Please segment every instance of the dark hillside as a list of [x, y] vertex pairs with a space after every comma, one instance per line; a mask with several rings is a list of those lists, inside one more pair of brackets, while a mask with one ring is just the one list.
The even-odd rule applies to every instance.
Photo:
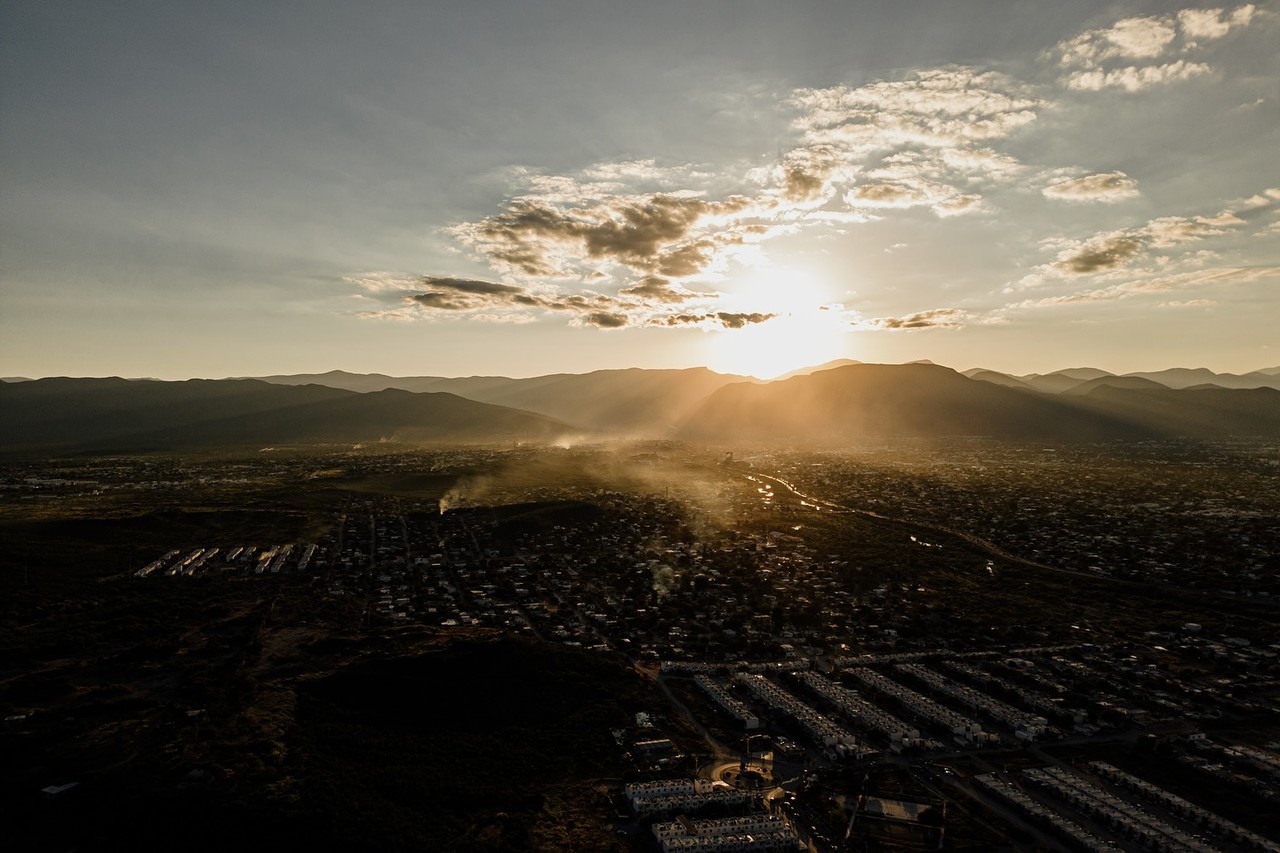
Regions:
[[826, 441], [889, 437], [985, 436], [1012, 439], [1061, 439], [1090, 440], [1143, 437], [1148, 431], [1101, 411], [1086, 411], [1062, 399], [967, 378], [947, 368], [928, 365], [853, 365], [767, 385], [733, 385], [716, 392], [684, 424], [683, 435], [704, 440], [726, 439]]

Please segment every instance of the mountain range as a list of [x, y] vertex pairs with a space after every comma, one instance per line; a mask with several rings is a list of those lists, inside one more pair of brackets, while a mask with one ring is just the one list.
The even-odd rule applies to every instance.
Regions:
[[1027, 388], [1054, 394], [1070, 391], [1086, 383], [1105, 384], [1115, 387], [1141, 387], [1126, 380], [1146, 380], [1153, 384], [1145, 387], [1163, 387], [1175, 389], [1203, 388], [1246, 389], [1267, 388], [1280, 389], [1280, 367], [1264, 369], [1244, 374], [1216, 373], [1205, 368], [1174, 368], [1152, 372], [1137, 372], [1118, 375], [1096, 368], [1083, 367], [1065, 369], [1046, 374], [1014, 375], [978, 368], [963, 371], [968, 377], [1009, 387]]
[[139, 450], [371, 442], [476, 443], [553, 440], [578, 430], [545, 415], [479, 402], [448, 393], [413, 393], [393, 388], [363, 393], [315, 384], [287, 386], [250, 379], [163, 381], [149, 380], [52, 378], [0, 385], [0, 449]]
[[262, 381], [285, 385], [315, 384], [363, 392], [397, 389], [413, 392], [447, 392], [480, 402], [535, 411], [585, 429], [625, 433], [653, 433], [675, 427], [693, 406], [722, 386], [733, 383], [759, 381], [748, 377], [719, 373], [700, 367], [680, 370], [621, 369], [596, 371], [583, 374], [556, 374], [520, 379], [490, 376], [451, 378], [429, 376], [401, 377], [333, 371], [328, 373], [259, 377]]
[[[1176, 437], [1280, 436], [1280, 367], [1239, 376], [1184, 369], [1118, 376], [1091, 367], [1020, 376], [976, 369], [962, 373], [926, 362], [899, 365], [865, 364], [844, 359], [767, 382], [695, 368], [684, 370], [610, 370], [519, 379], [500, 377], [399, 377], [341, 372], [237, 379], [184, 381], [55, 378], [0, 382], [0, 450], [155, 450], [324, 444], [548, 442], [578, 437], [670, 437], [711, 442], [835, 443], [895, 437], [983, 436], [1020, 440], [1101, 440]], [[1223, 387], [1227, 381], [1254, 387]]]

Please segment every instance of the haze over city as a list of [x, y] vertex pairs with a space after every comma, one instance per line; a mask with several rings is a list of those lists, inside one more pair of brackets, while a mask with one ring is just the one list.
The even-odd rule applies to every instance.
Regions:
[[145, 376], [173, 379], [345, 370], [403, 375], [530, 375], [609, 368], [694, 366], [765, 377], [835, 358], [897, 362], [917, 359], [1024, 374], [1087, 364], [1117, 373], [1182, 366], [1241, 373], [1274, 366], [1280, 253], [1279, 9], [1274, 2], [1212, 6], [1171, 3], [699, 3], [246, 4], [5, 4], [0, 29], [0, 155], [7, 178], [0, 199], [0, 373], [7, 376]]

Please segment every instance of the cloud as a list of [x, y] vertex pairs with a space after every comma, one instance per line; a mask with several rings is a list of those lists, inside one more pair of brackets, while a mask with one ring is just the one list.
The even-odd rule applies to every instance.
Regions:
[[1161, 56], [1177, 37], [1177, 28], [1172, 18], [1135, 17], [1123, 19], [1108, 27], [1089, 30], [1059, 45], [1061, 52], [1061, 64], [1068, 66], [1096, 67], [1102, 61], [1115, 58], [1130, 59], [1153, 59]]
[[1178, 60], [1171, 63], [1139, 67], [1131, 66], [1109, 70], [1093, 69], [1072, 74], [1066, 81], [1069, 88], [1087, 91], [1098, 91], [1110, 88], [1117, 88], [1129, 92], [1136, 92], [1162, 84], [1176, 82], [1210, 74], [1212, 70], [1207, 64]]
[[[501, 213], [452, 228], [453, 234], [499, 269], [532, 277], [562, 277], [583, 272], [582, 263], [604, 261], [624, 266], [639, 272], [655, 272], [674, 277], [692, 276], [712, 264], [718, 247], [742, 241], [741, 234], [723, 226], [748, 213], [753, 203], [742, 195], [715, 201], [685, 194], [657, 193], [611, 197], [601, 200], [581, 199], [573, 206], [530, 197], [512, 199]], [[700, 226], [713, 226], [702, 234]]]
[[809, 201], [823, 197], [825, 193], [825, 179], [830, 170], [820, 169], [810, 171], [799, 165], [793, 165], [785, 169], [783, 194], [786, 199], [793, 201]]
[[[553, 288], [546, 287], [536, 290], [521, 286], [487, 280], [437, 276], [408, 276], [385, 273], [373, 273], [348, 280], [368, 293], [364, 298], [373, 298], [396, 307], [364, 312], [360, 316], [381, 319], [419, 319], [453, 313], [487, 321], [501, 318], [505, 322], [528, 322], [531, 312], [566, 312], [584, 318], [599, 314], [619, 314], [644, 310], [647, 304], [642, 300], [628, 300], [588, 291], [578, 294], [564, 294]], [[593, 325], [608, 326], [610, 320], [597, 318], [588, 322]]]
[[535, 289], [488, 280], [435, 276], [416, 277], [386, 273], [372, 273], [350, 278], [350, 282], [366, 292], [361, 298], [383, 300], [389, 307], [359, 313], [362, 318], [401, 321], [459, 317], [482, 322], [528, 323], [541, 314], [569, 314], [570, 324], [608, 330], [639, 326], [674, 328], [696, 326], [707, 330], [736, 329], [770, 320], [778, 315], [759, 312], [690, 311], [677, 306], [711, 302], [718, 295], [687, 291], [658, 276], [648, 276], [621, 290], [617, 296], [592, 292], [566, 293], [548, 285]]
[[881, 81], [857, 87], [840, 86], [795, 91], [789, 102], [801, 112], [794, 125], [805, 134], [805, 142], [832, 144], [831, 152], [866, 151], [911, 144], [939, 147], [1003, 138], [1016, 129], [1033, 121], [1042, 102], [1030, 94], [1029, 88], [998, 72], [979, 72], [970, 68], [955, 67], [920, 71], [903, 81]]
[[627, 287], [620, 291], [620, 295], [630, 296], [645, 300], [661, 303], [680, 303], [706, 295], [692, 292], [674, 287], [669, 280], [656, 276], [648, 276]]
[[1231, 29], [1246, 26], [1251, 22], [1256, 12], [1256, 6], [1249, 4], [1228, 12], [1220, 8], [1208, 9], [1186, 9], [1177, 13], [1178, 22], [1184, 34], [1190, 39], [1213, 40], [1226, 36]]
[[[1059, 89], [1136, 91], [1214, 72], [1212, 49], [1259, 16], [1253, 6], [1131, 17], [1068, 38], [1042, 54], [1054, 67], [1035, 84], [1003, 73], [961, 66], [919, 69], [871, 82], [796, 89], [779, 104], [791, 113], [791, 141], [764, 165], [717, 168], [639, 158], [595, 164], [557, 176], [524, 167], [512, 168], [510, 194], [488, 211], [444, 231], [490, 271], [477, 278], [366, 273], [349, 279], [361, 298], [378, 305], [362, 315], [396, 320], [447, 317], [485, 322], [526, 322], [558, 315], [572, 325], [608, 329], [647, 327], [726, 329], [767, 321], [776, 300], [728, 300], [738, 271], [768, 257], [770, 242], [789, 234], [836, 238], [865, 223], [911, 215], [919, 227], [923, 207], [939, 218], [1000, 212], [1003, 201], [1027, 220], [992, 241], [1004, 244], [1035, 227], [1037, 214], [1056, 202], [1109, 204], [1139, 196], [1137, 181], [1121, 170], [1095, 173], [1036, 164], [1034, 173], [1008, 150], [1055, 150], [1018, 140], [1050, 112], [1056, 121], [1071, 111], [1057, 108], [1081, 99]], [[1084, 290], [1104, 291], [1122, 278], [1167, 275], [1220, 261], [1193, 256], [1181, 246], [1227, 233], [1273, 209], [1280, 190], [1270, 190], [1233, 202], [1233, 209], [1203, 216], [1162, 216], [1134, 226], [1107, 225], [1092, 235], [1042, 242], [1043, 262], [1009, 289], [1092, 279]], [[994, 320], [949, 308], [856, 321], [866, 329], [942, 328]], [[815, 244], [795, 240], [782, 247], [806, 252]]]
[[852, 324], [854, 328], [861, 330], [911, 330], [935, 328], [960, 328], [973, 319], [973, 315], [967, 311], [955, 308], [945, 308], [928, 310], [900, 317], [887, 317], [859, 320]]
[[[1223, 235], [1247, 222], [1230, 210], [1223, 210], [1213, 215], [1159, 217], [1137, 227], [1099, 233], [1083, 240], [1059, 239], [1045, 242], [1048, 248], [1057, 249], [1055, 261], [1037, 267], [1018, 282], [1006, 288], [1006, 292], [1042, 285], [1051, 280], [1125, 271], [1138, 259], [1154, 259], [1157, 267], [1167, 267], [1175, 261], [1168, 255], [1153, 255], [1154, 251], [1173, 249], [1211, 237]], [[1199, 266], [1207, 261], [1202, 253], [1184, 252], [1176, 261], [1183, 266]]]
[[857, 187], [846, 195], [845, 200], [850, 206], [883, 207], [908, 207], [931, 202], [930, 196], [923, 187], [889, 183], [878, 183]]
[[628, 317], [620, 313], [608, 312], [592, 312], [582, 317], [582, 323], [604, 329], [612, 329], [621, 328], [629, 325]]
[[1079, 249], [1061, 256], [1053, 265], [1058, 270], [1079, 275], [1117, 268], [1124, 265], [1144, 249], [1144, 244], [1140, 239], [1122, 234], [1117, 234], [1095, 239], [1083, 244]]
[[1216, 300], [1206, 299], [1191, 299], [1187, 300], [1177, 300], [1160, 303], [1159, 307], [1166, 308], [1185, 308], [1208, 307], [1218, 304]]
[[933, 212], [940, 217], [946, 218], [976, 211], [982, 209], [982, 196], [975, 194], [961, 194], [949, 197], [933, 205]]
[[854, 188], [845, 195], [845, 201], [852, 208], [906, 208], [929, 205], [937, 215], [946, 217], [972, 211], [980, 207], [981, 195], [958, 193], [953, 188], [917, 179], [907, 179], [900, 181], [865, 184]]
[[1243, 220], [1230, 211], [1223, 211], [1214, 216], [1179, 217], [1175, 216], [1158, 218], [1149, 222], [1145, 229], [1150, 245], [1156, 248], [1167, 248], [1212, 236], [1224, 234], [1228, 228], [1243, 224]]
[[1116, 89], [1131, 92], [1211, 74], [1214, 70], [1208, 63], [1185, 58], [1204, 49], [1204, 43], [1224, 38], [1231, 30], [1247, 26], [1255, 17], [1256, 7], [1246, 4], [1230, 11], [1220, 9], [1185, 9], [1171, 15], [1124, 18], [1110, 26], [1088, 30], [1055, 46], [1048, 54], [1064, 72], [1059, 82], [1071, 89], [1089, 91]]
[[504, 302], [521, 302], [532, 305], [537, 301], [520, 287], [488, 281], [428, 276], [424, 276], [418, 281], [426, 290], [406, 297], [420, 306], [445, 310], [468, 310]]
[[[1137, 278], [1101, 288], [1025, 301], [1008, 306], [1012, 309], [1106, 302], [1146, 295], [1218, 285], [1250, 283], [1280, 277], [1280, 267], [1222, 267], [1213, 269]], [[1182, 303], [1166, 303], [1167, 307], [1191, 307], [1197, 305], [1207, 304], [1209, 300], [1189, 300]]]
[[[993, 150], [990, 143], [1007, 137], [1034, 121], [1044, 103], [1028, 87], [1003, 74], [959, 67], [918, 70], [905, 79], [795, 90], [786, 103], [797, 112], [793, 124], [801, 140], [772, 170], [760, 170], [756, 177], [772, 184], [779, 199], [794, 204], [815, 204], [838, 196], [851, 206], [909, 207], [971, 194], [970, 184], [1010, 181], [1023, 167], [1014, 157]], [[953, 211], [967, 205], [953, 205], [943, 210]], [[862, 186], [852, 186], [863, 177]]]
[[648, 325], [673, 327], [678, 326], [694, 326], [731, 329], [739, 329], [746, 326], [765, 322], [779, 316], [775, 313], [759, 313], [713, 312], [698, 314], [689, 313], [672, 315], [653, 319]]
[[1137, 182], [1123, 172], [1114, 171], [1108, 173], [1087, 175], [1058, 182], [1043, 188], [1042, 193], [1046, 198], [1072, 201], [1113, 203], [1137, 196]]

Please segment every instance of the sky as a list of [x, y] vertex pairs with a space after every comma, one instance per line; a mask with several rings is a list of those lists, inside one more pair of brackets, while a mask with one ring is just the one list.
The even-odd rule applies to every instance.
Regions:
[[1238, 373], [1280, 365], [1280, 1], [1230, 5], [1129, 2], [713, 0], [348, 3], [7, 2], [0, 7], [0, 376], [145, 376], [174, 379], [346, 370], [404, 375], [533, 375], [612, 368], [698, 366], [765, 377], [835, 358], [989, 368], [1019, 374], [1088, 365], [1120, 373], [1188, 365]]

